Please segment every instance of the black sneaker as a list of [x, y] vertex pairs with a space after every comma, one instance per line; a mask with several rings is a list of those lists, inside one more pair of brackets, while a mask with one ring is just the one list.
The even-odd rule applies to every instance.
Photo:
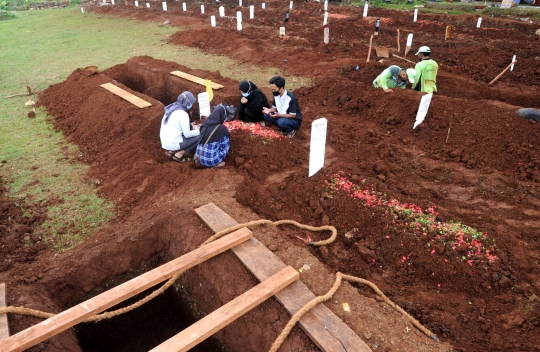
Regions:
[[283, 135], [288, 138], [293, 138], [296, 132], [297, 131], [293, 129], [291, 132], [284, 132]]

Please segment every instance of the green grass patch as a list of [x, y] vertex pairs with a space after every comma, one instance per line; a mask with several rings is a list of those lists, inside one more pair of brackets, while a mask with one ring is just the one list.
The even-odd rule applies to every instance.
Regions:
[[[166, 42], [167, 36], [176, 32], [179, 28], [159, 27], [155, 24], [89, 13], [81, 14], [79, 7], [73, 6], [63, 9], [27, 11], [14, 20], [0, 22], [0, 32], [2, 36], [2, 48], [0, 55], [0, 158], [0, 175], [7, 186], [13, 199], [28, 206], [38, 204], [48, 209], [48, 219], [37, 231], [58, 251], [64, 251], [79, 244], [112, 217], [114, 205], [109, 201], [99, 198], [92, 180], [87, 180], [85, 176], [88, 166], [77, 162], [78, 148], [66, 142], [62, 133], [54, 130], [45, 111], [37, 109], [35, 118], [27, 118], [30, 107], [24, 105], [30, 97], [5, 98], [10, 95], [26, 92], [26, 86], [30, 86], [33, 91], [40, 91], [67, 78], [73, 70], [92, 65], [98, 66], [101, 70], [126, 61], [132, 56], [148, 55], [158, 59], [174, 61], [192, 68], [219, 72], [223, 75], [237, 80], [250, 79], [264, 86], [270, 77], [280, 72], [278, 68], [260, 68], [244, 64], [240, 65], [226, 57], [205, 55], [200, 50], [172, 45]], [[309, 80], [299, 77], [289, 77], [291, 89], [311, 84]]]
[[521, 7], [517, 8], [503, 9], [496, 7], [488, 7], [484, 9], [483, 8], [482, 13], [488, 15], [492, 15], [496, 17], [515, 17], [526, 18], [528, 17], [533, 20], [540, 20], [540, 7]]

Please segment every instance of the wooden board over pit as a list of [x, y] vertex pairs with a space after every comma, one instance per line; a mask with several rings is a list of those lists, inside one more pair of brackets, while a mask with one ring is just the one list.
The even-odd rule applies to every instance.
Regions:
[[[201, 85], [206, 86], [206, 80], [180, 71], [172, 71], [171, 74], [184, 79], [197, 83]], [[212, 89], [217, 90], [218, 90], [225, 87], [224, 86], [214, 82], [210, 82], [212, 83], [210, 85]]]
[[[0, 314], [0, 340], [2, 340], [8, 337], [9, 337], [9, 328], [8, 323], [7, 314]], [[6, 291], [5, 284], [1, 282], [0, 287], [0, 308], [6, 307]]]
[[252, 237], [252, 233], [246, 228], [234, 232], [158, 267], [81, 303], [31, 327], [5, 339], [0, 341], [0, 352], [19, 352], [29, 348], [83, 321], [87, 318], [93, 316], [166, 280], [189, 269], [194, 266], [227, 250]]
[[221, 307], [155, 348], [149, 352], [171, 352], [175, 351], [183, 352], [189, 350], [198, 344], [235, 320], [272, 296], [299, 278], [299, 273], [288, 265], [286, 268], [280, 271], [258, 285]]
[[102, 84], [101, 86], [114, 94], [124, 99], [140, 108], [145, 108], [151, 106], [152, 106], [152, 104], [128, 92], [121, 88], [116, 86], [111, 83], [105, 83], [107, 84]]
[[[323, 352], [344, 352], [348, 351], [365, 352], [371, 351], [368, 345], [346, 324], [323, 304], [318, 304], [298, 322], [302, 329]], [[231, 249], [231, 250], [259, 281], [263, 281], [287, 266], [263, 244], [253, 237], [251, 239]], [[316, 297], [301, 281], [297, 280], [275, 295], [276, 299], [284, 306], [291, 316], [298, 311], [306, 304]], [[199, 216], [215, 233], [239, 224], [212, 202], [194, 210]]]

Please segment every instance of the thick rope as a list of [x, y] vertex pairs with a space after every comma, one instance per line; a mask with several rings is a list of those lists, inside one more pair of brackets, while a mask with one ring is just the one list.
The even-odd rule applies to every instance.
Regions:
[[340, 286], [343, 279], [347, 281], [364, 284], [370, 287], [389, 305], [400, 312], [411, 321], [411, 323], [426, 335], [438, 342], [441, 342], [436, 336], [413, 317], [392, 301], [373, 283], [367, 280], [353, 276], [345, 275], [340, 272], [336, 273], [336, 279], [334, 284], [330, 290], [325, 295], [316, 297], [294, 314], [291, 319], [270, 348], [269, 352], [276, 352], [280, 347], [296, 323], [310, 310], [318, 304], [327, 301], [332, 298], [332, 297]]
[[[162, 293], [167, 289], [179, 278], [181, 274], [177, 274], [169, 279], [163, 286], [153, 292], [149, 295], [133, 304], [123, 308], [113, 311], [107, 312], [89, 317], [81, 322], [96, 322], [114, 317], [126, 313], [143, 305]], [[52, 318], [55, 314], [40, 311], [22, 307], [10, 306], [6, 307], [0, 308], [0, 314], [11, 313], [22, 315], [27, 315], [45, 319]]]
[[273, 222], [269, 220], [262, 220], [258, 220], [236, 225], [227, 229], [221, 231], [212, 236], [205, 242], [200, 246], [203, 246], [227, 234], [242, 228], [247, 227], [266, 224], [276, 226], [287, 224], [293, 225], [303, 229], [305, 229], [316, 232], [325, 231], [331, 231], [332, 234], [331, 237], [325, 240], [314, 242], [307, 243], [312, 246], [320, 246], [327, 245], [331, 243], [336, 240], [337, 235], [337, 231], [335, 227], [326, 225], [326, 226], [317, 227], [301, 224], [295, 221], [291, 220], [281, 220]]
[[[406, 316], [411, 322], [415, 326], [427, 336], [438, 342], [441, 342], [434, 334], [401, 308], [390, 300], [384, 294], [376, 285], [369, 281], [364, 279], [342, 274], [339, 271], [336, 276], [336, 280], [333, 286], [325, 295], [317, 297], [308, 303], [295, 314], [275, 341], [269, 352], [273, 352], [277, 351], [296, 323], [310, 310], [315, 306], [320, 303], [328, 301], [335, 293], [340, 286], [343, 278], [347, 281], [359, 283], [367, 285], [373, 289], [386, 303]], [[321, 246], [330, 244], [337, 238], [337, 230], [332, 226], [327, 226], [315, 227], [298, 223], [292, 220], [281, 220], [273, 222], [269, 220], [258, 220], [236, 225], [221, 231], [212, 236], [199, 247], [201, 247], [210, 243], [225, 235], [241, 228], [265, 224], [276, 226], [287, 224], [293, 225], [303, 229], [317, 232], [327, 230], [332, 232], [331, 237], [325, 240], [316, 242], [311, 241], [308, 245], [315, 246]], [[181, 274], [177, 274], [169, 279], [164, 285], [146, 297], [131, 305], [117, 310], [100, 314], [88, 318], [83, 322], [96, 322], [107, 319], [126, 313], [143, 305], [165, 291], [179, 278]], [[40, 311], [21, 307], [10, 306], [8, 307], [0, 308], [0, 314], [11, 313], [33, 316], [46, 319], [53, 317], [55, 314]]]
[[[219, 232], [211, 237], [201, 245], [201, 247], [214, 241], [227, 234], [244, 227], [253, 226], [263, 224], [270, 224], [276, 226], [284, 224], [291, 224], [301, 228], [313, 231], [321, 231], [328, 230], [332, 232], [332, 236], [328, 240], [308, 243], [313, 246], [319, 246], [328, 244], [333, 242], [337, 236], [337, 230], [331, 226], [313, 227], [308, 225], [304, 225], [292, 220], [282, 220], [274, 222], [267, 220], [258, 220], [242, 224], [237, 225]], [[82, 322], [96, 322], [114, 317], [126, 313], [143, 305], [159, 295], [169, 288], [182, 274], [177, 274], [169, 279], [164, 285], [144, 298], [129, 306], [113, 311], [100, 314], [88, 318]], [[53, 317], [55, 314], [40, 311], [23, 307], [9, 306], [0, 308], [0, 314], [13, 313], [15, 314], [26, 315], [47, 319]]]

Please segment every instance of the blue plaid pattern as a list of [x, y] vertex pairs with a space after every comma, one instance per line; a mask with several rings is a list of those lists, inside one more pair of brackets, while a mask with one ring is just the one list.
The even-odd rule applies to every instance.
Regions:
[[230, 148], [230, 136], [225, 136], [216, 142], [208, 143], [205, 148], [203, 153], [201, 154], [204, 144], [205, 143], [201, 143], [197, 145], [195, 156], [200, 156], [200, 163], [206, 167], [215, 167], [224, 160]]

